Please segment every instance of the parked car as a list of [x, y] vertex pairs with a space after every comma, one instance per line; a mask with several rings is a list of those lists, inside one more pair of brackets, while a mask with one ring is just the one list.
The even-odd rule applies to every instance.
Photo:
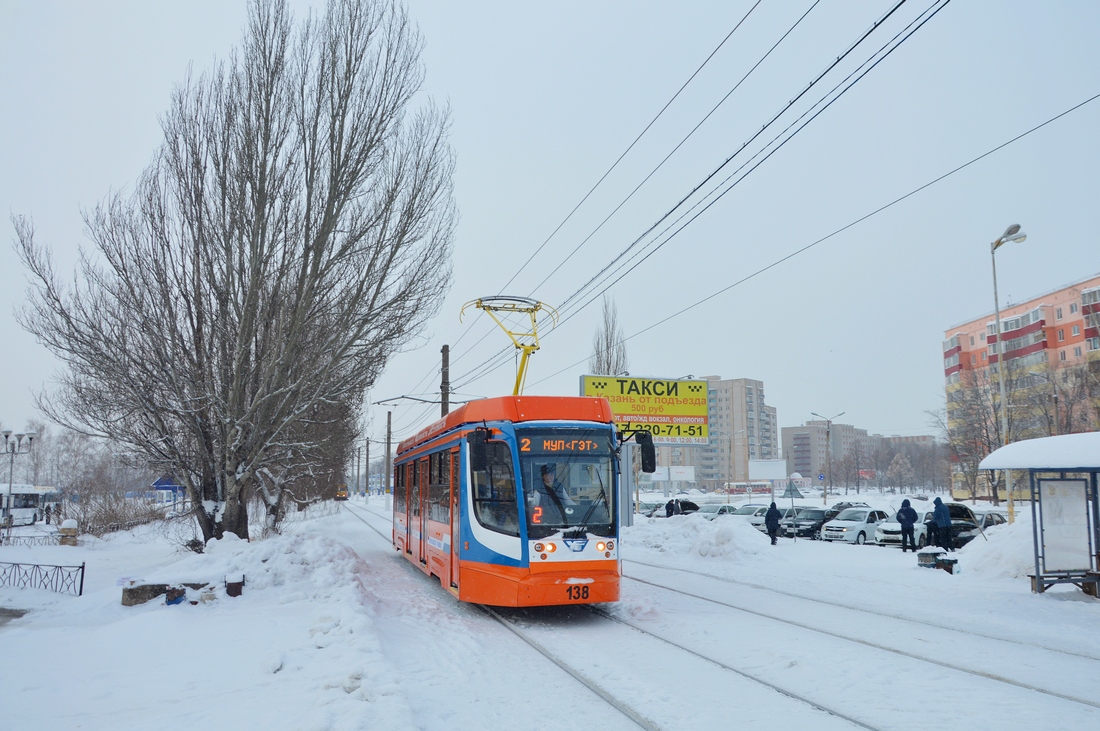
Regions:
[[1007, 517], [1000, 513], [996, 512], [988, 512], [980, 515], [980, 525], [983, 531], [996, 526], [1007, 524]]
[[835, 503], [835, 504], [830, 508], [838, 514], [844, 510], [850, 508], [870, 508], [870, 505], [864, 502], [858, 502], [843, 501]]
[[647, 517], [652, 517], [657, 510], [664, 511], [664, 503], [648, 502], [639, 501], [636, 506], [636, 512]]
[[781, 520], [780, 525], [780, 534], [790, 536], [809, 537], [815, 540], [821, 540], [821, 530], [824, 523], [836, 517], [839, 513], [833, 509], [817, 508], [805, 508], [794, 517]]
[[[768, 508], [764, 507], [755, 513], [749, 519], [749, 523], [762, 532], [766, 532], [765, 517]], [[806, 509], [806, 506], [797, 506], [784, 508], [777, 506], [780, 512], [780, 522], [781, 526], [784, 519], [795, 517], [801, 511]]]
[[744, 516], [750, 516], [754, 515], [762, 510], [765, 512], [769, 506], [761, 504], [744, 504], [737, 508], [734, 514]]
[[[681, 498], [672, 498], [679, 501], [682, 514], [687, 514], [695, 512], [699, 510], [699, 505], [691, 501]], [[655, 517], [666, 517], [667, 513], [666, 503], [662, 503], [652, 515]]]
[[[952, 518], [952, 531], [953, 547], [959, 548], [977, 537], [979, 520], [968, 506], [954, 502], [946, 503]], [[901, 530], [895, 514], [879, 526], [875, 533], [874, 540], [875, 544], [880, 546], [901, 545]], [[914, 540], [918, 549], [930, 545], [928, 525], [934, 523], [933, 510], [923, 507], [917, 508], [918, 518], [914, 528]], [[990, 513], [999, 517], [999, 513]]]
[[829, 541], [844, 541], [861, 545], [874, 540], [878, 526], [886, 521], [888, 516], [884, 510], [865, 508], [847, 508], [838, 514], [836, 518], [825, 523], [822, 529], [822, 539]]
[[728, 504], [702, 504], [696, 512], [707, 520], [713, 520], [719, 516], [733, 515], [736, 511], [736, 507]]

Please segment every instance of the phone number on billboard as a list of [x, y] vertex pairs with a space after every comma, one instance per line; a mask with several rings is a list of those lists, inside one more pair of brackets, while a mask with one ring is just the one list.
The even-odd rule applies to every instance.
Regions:
[[657, 424], [644, 424], [627, 422], [620, 425], [621, 430], [648, 430], [655, 437], [707, 437], [707, 427], [703, 425]]

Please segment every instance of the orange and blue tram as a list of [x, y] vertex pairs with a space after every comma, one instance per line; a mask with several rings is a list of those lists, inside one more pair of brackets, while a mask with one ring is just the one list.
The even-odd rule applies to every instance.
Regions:
[[393, 546], [425, 573], [436, 578], [461, 601], [498, 606], [535, 606], [618, 601], [620, 588], [618, 497], [619, 474], [618, 443], [610, 405], [606, 399], [581, 397], [507, 396], [470, 402], [400, 443], [394, 461]]

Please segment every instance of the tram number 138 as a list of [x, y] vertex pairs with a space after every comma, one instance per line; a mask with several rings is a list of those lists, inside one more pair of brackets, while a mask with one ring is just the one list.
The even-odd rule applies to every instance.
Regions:
[[567, 595], [570, 600], [584, 600], [589, 598], [589, 586], [571, 586], [567, 588]]

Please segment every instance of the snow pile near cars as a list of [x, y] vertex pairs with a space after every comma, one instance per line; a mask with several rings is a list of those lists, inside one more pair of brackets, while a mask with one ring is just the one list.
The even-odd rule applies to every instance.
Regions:
[[755, 555], [769, 546], [769, 538], [739, 516], [720, 516], [711, 522], [696, 514], [667, 518], [651, 518], [622, 530], [622, 540], [632, 548], [643, 548], [657, 554], [696, 555], [705, 558], [720, 558], [739, 557]]
[[1026, 578], [1028, 574], [1034, 572], [1034, 549], [1031, 517], [1028, 512], [1018, 511], [1016, 523], [1010, 525], [1004, 525], [986, 530], [985, 534], [988, 540], [983, 540], [980, 536], [961, 549], [960, 554], [965, 563], [966, 571], [983, 577], [994, 578]]

